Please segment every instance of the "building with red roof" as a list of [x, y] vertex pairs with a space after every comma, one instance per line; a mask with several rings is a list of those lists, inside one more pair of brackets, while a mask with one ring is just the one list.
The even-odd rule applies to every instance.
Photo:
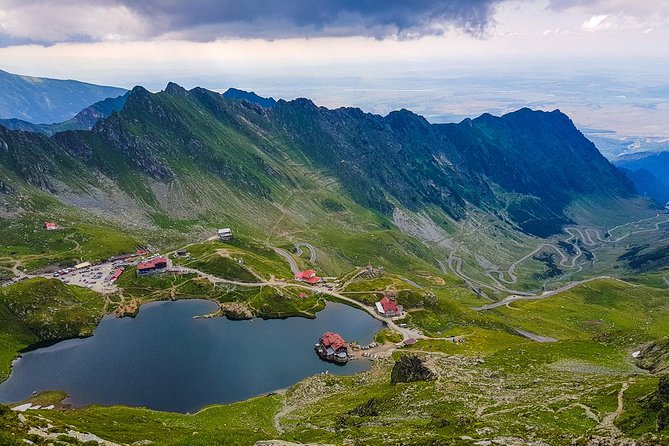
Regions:
[[316, 275], [316, 271], [312, 270], [305, 270], [295, 274], [295, 280], [307, 283], [313, 285], [319, 283], [322, 279]]
[[395, 300], [390, 298], [386, 294], [381, 300], [375, 304], [377, 312], [388, 317], [394, 317], [401, 316], [403, 309]]
[[118, 267], [120, 268], [116, 268], [109, 276], [108, 279], [110, 283], [114, 283], [121, 275], [124, 271], [124, 268], [122, 267]]
[[168, 264], [168, 260], [164, 257], [157, 257], [150, 260], [137, 264], [137, 275], [143, 275], [155, 272], [159, 272], [165, 269]]
[[44, 225], [44, 229], [49, 230], [56, 230], [60, 229], [60, 226], [57, 224], [53, 222], [45, 222]]
[[317, 353], [323, 360], [330, 361], [337, 363], [345, 363], [349, 360], [348, 349], [348, 345], [338, 333], [326, 332], [322, 336], [317, 344], [314, 346]]

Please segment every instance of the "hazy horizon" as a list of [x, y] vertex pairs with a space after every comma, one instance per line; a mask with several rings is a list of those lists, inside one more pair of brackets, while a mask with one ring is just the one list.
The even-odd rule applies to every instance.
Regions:
[[232, 87], [254, 91], [260, 95], [288, 99], [304, 96], [325, 107], [353, 106], [379, 115], [405, 107], [434, 122], [455, 122], [487, 112], [499, 115], [523, 107], [548, 110], [560, 108], [583, 130], [605, 130], [591, 133], [609, 156], [631, 147], [652, 150], [667, 148], [669, 113], [669, 82], [666, 78], [669, 49], [663, 42], [669, 34], [669, 6], [648, 0], [478, 0], [466, 2], [455, 0], [422, 0], [418, 2], [351, 3], [307, 2], [301, 0], [236, 3], [201, 1], [196, 7], [155, 0], [138, 5], [125, 0], [65, 1], [32, 0], [26, 1], [5, 0], [0, 6], [0, 69], [30, 76], [65, 78], [128, 88], [139, 85], [158, 92], [171, 80], [187, 88], [198, 86], [219, 91]]

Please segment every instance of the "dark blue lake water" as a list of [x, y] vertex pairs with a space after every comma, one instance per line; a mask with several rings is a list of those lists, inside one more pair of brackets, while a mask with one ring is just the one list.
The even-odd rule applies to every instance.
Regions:
[[294, 318], [279, 320], [230, 321], [224, 318], [193, 319], [193, 316], [206, 314], [215, 310], [215, 304], [201, 300], [182, 301], [153, 303], [142, 306], [137, 318], [104, 317], [91, 338], [69, 340], [27, 352], [14, 362], [11, 375], [0, 387], [0, 402], [9, 403], [26, 399], [33, 391], [64, 390], [71, 396], [65, 401], [75, 406], [92, 404], [142, 406], [158, 410], [185, 412], [193, 412], [209, 404], [234, 402], [288, 387], [308, 376], [327, 371], [337, 374], [351, 374], [369, 369], [370, 363], [365, 360], [350, 361], [345, 367], [320, 361], [312, 347], [324, 331], [337, 331], [348, 341], [370, 342], [382, 324], [365, 313], [342, 304], [331, 303], [313, 319]]

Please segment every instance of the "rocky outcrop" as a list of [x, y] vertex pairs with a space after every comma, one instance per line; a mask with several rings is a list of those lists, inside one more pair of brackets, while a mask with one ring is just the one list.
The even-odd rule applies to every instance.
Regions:
[[641, 368], [651, 371], [653, 373], [664, 373], [669, 372], [669, 338], [665, 338], [648, 344], [642, 348], [637, 358], [637, 365]]
[[665, 375], [660, 378], [657, 394], [658, 399], [664, 403], [669, 403], [669, 375]]
[[421, 381], [428, 381], [434, 379], [436, 376], [424, 363], [420, 357], [416, 355], [403, 355], [395, 364], [391, 372], [391, 384]]
[[255, 316], [254, 314], [248, 306], [242, 303], [238, 302], [232, 302], [228, 303], [224, 303], [220, 305], [220, 309], [223, 315], [227, 318], [231, 320], [246, 320], [254, 318]]

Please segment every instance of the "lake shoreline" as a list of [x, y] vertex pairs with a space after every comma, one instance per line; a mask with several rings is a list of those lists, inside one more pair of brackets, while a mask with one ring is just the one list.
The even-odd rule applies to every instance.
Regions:
[[107, 314], [98, 325], [93, 336], [33, 345], [13, 361], [10, 375], [0, 386], [0, 398], [11, 405], [27, 399], [32, 393], [58, 389], [70, 395], [63, 403], [75, 407], [82, 407], [90, 405], [144, 407], [154, 410], [186, 413], [203, 406], [226, 404], [273, 393], [289, 388], [306, 377], [325, 372], [343, 375], [352, 375], [368, 370], [372, 361], [352, 361], [348, 366], [334, 366], [322, 361], [313, 351], [313, 344], [323, 332], [331, 330], [342, 331], [347, 340], [368, 343], [382, 327], [381, 323], [361, 310], [331, 301], [312, 319], [298, 317], [242, 320], [214, 317], [202, 318], [216, 309], [217, 302], [203, 299], [179, 299], [147, 302], [135, 318], [117, 318]]

